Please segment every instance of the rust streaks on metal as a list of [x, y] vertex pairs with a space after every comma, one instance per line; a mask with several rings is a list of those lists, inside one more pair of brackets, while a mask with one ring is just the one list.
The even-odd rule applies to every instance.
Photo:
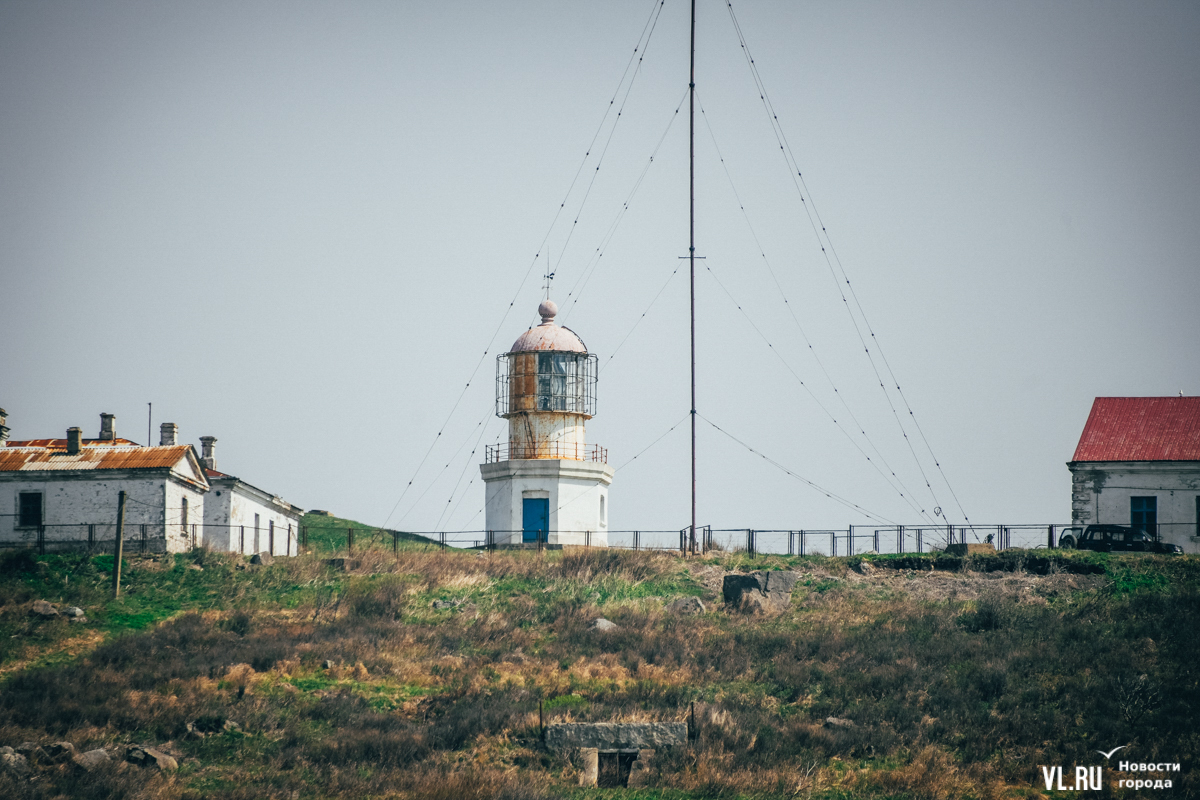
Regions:
[[68, 454], [65, 449], [41, 447], [7, 447], [0, 449], [0, 472], [27, 471], [133, 469], [151, 469], [172, 468], [186, 457], [191, 445], [162, 447], [120, 446], [86, 447], [76, 454]]

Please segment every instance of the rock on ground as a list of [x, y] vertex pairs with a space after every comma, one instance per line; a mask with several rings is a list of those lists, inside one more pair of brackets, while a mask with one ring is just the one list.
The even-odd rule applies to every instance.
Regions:
[[598, 618], [590, 625], [591, 629], [604, 632], [609, 632], [619, 630], [619, 626], [604, 618]]
[[74, 756], [73, 762], [88, 772], [103, 764], [107, 763], [110, 759], [108, 753], [103, 749], [96, 749]]
[[833, 717], [827, 717], [823, 723], [825, 727], [851, 728], [856, 727], [856, 723], [849, 719]]
[[30, 771], [29, 763], [25, 756], [18, 753], [12, 752], [12, 748], [4, 748], [7, 752], [0, 752], [0, 771], [8, 772], [22, 777]]
[[33, 603], [31, 610], [31, 614], [45, 618], [51, 618], [59, 616], [59, 612], [54, 605], [44, 600], [38, 600]]
[[75, 748], [73, 744], [65, 741], [61, 741], [48, 745], [43, 749], [48, 759], [53, 762], [58, 763], [68, 760], [75, 755]]
[[678, 598], [672, 601], [665, 606], [665, 610], [669, 613], [683, 615], [702, 614], [706, 612], [706, 607], [702, 600], [698, 597], [691, 596]]
[[273, 556], [268, 551], [263, 551], [253, 555], [250, 560], [250, 563], [256, 565], [263, 565], [268, 566], [273, 564]]
[[175, 770], [178, 765], [176, 760], [172, 757], [155, 748], [142, 746], [132, 746], [126, 752], [126, 761], [148, 768], [155, 768], [161, 771], [168, 771]]
[[724, 576], [722, 584], [722, 595], [727, 606], [745, 613], [761, 613], [781, 611], [790, 603], [791, 595], [799, 576], [795, 573], [782, 571], [760, 571], [749, 573], [732, 573]]

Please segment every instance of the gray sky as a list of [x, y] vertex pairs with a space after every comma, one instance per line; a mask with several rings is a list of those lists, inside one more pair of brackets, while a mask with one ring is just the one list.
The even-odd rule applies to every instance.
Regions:
[[[266, 3], [2, 2], [0, 9], [0, 397], [16, 439], [61, 435], [74, 424], [94, 436], [101, 410], [118, 414], [118, 434], [144, 441], [148, 400], [158, 422], [177, 422], [186, 441], [217, 435], [220, 467], [303, 506], [414, 530], [482, 528], [481, 448], [505, 430], [492, 413], [494, 360], [535, 319], [546, 247], [558, 266], [552, 296], [604, 367], [588, 439], [606, 446], [613, 466], [612, 528], [681, 528], [689, 515], [687, 423], [626, 464], [687, 414], [687, 279], [678, 257], [687, 253], [687, 106], [667, 129], [687, 84], [687, 3], [666, 1], [598, 173], [612, 115], [554, 227], [553, 221], [652, 10], [651, 3]], [[1069, 519], [1068, 461], [1094, 395], [1200, 394], [1200, 157], [1200, 6], [1194, 3], [744, 3], [734, 7], [789, 144], [859, 302], [961, 504], [974, 522], [1061, 522]], [[962, 516], [915, 429], [908, 427], [919, 468], [867, 361], [772, 132], [723, 3], [699, 2], [698, 96], [765, 258], [740, 211], [704, 120], [697, 118], [698, 340], [700, 413], [780, 464], [887, 519], [914, 524], [938, 502], [956, 523]], [[865, 521], [700, 423], [700, 520], [718, 527], [813, 528]], [[910, 507], [862, 454], [892, 468], [919, 508]], [[432, 453], [390, 519], [389, 515], [432, 443]], [[619, 211], [667, 131], [625, 214]]]

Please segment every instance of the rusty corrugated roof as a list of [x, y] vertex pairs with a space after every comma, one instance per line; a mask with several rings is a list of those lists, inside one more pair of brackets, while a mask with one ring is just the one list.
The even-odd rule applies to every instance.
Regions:
[[1076, 462], [1112, 461], [1200, 461], [1200, 397], [1100, 397], [1095, 400], [1072, 460]]
[[[32, 447], [49, 448], [65, 450], [67, 446], [67, 438], [55, 439], [11, 440], [7, 442], [7, 447]], [[141, 446], [131, 440], [118, 438], [113, 440], [87, 439], [82, 440], [82, 446], [89, 447], [132, 446]]]
[[171, 469], [182, 460], [190, 449], [190, 445], [147, 447], [136, 446], [84, 447], [76, 454], [68, 455], [65, 450], [49, 447], [11, 447], [0, 448], [0, 472], [33, 471], [62, 471], [120, 469]]

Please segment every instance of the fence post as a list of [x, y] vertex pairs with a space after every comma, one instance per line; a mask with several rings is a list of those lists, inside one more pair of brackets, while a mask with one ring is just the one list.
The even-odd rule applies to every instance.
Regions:
[[347, 531], [347, 535], [348, 555], [353, 555], [353, 528], [348, 526]]
[[805, 532], [802, 528], [799, 532], [799, 554], [803, 557], [805, 554], [805, 539], [804, 541]]
[[88, 524], [88, 542], [89, 552], [94, 548], [95, 542], [95, 524]]
[[147, 524], [141, 524], [141, 554], [146, 554], [148, 547], [148, 539]]
[[900, 525], [902, 526], [898, 526], [898, 553], [903, 553], [904, 543], [904, 526]]
[[875, 528], [873, 535], [873, 549], [875, 553], [879, 553], [879, 530]]
[[1047, 547], [1052, 550], [1055, 546], [1055, 525], [1048, 525], [1048, 532]]
[[440, 542], [442, 550], [445, 551], [447, 546], [446, 541], [446, 534], [443, 530], [440, 534]]
[[113, 594], [114, 598], [119, 597], [120, 591], [121, 569], [121, 563], [123, 556], [123, 540], [126, 494], [122, 489], [119, 493], [118, 506], [118, 517], [117, 522], [113, 572], [112, 577]]
[[239, 555], [245, 555], [245, 527], [243, 524], [240, 528]]

